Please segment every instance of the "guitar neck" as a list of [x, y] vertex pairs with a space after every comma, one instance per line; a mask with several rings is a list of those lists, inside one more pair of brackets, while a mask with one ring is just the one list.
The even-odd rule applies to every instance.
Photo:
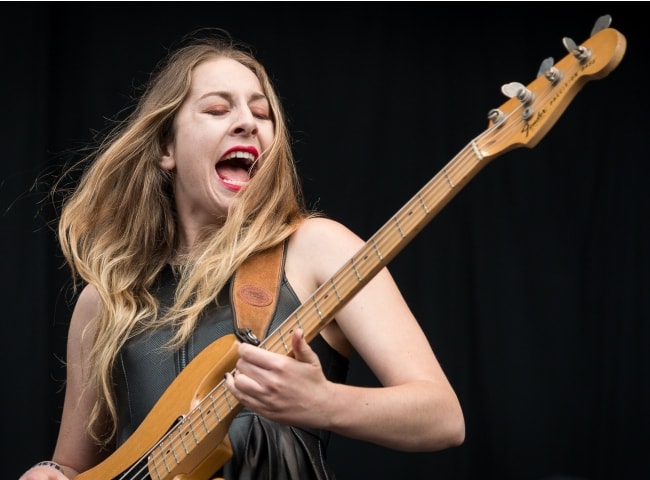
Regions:
[[260, 347], [278, 353], [291, 353], [291, 343], [287, 336], [296, 328], [304, 329], [306, 339], [310, 340], [331, 321], [336, 312], [341, 308], [405, 247], [454, 197], [471, 180], [493, 159], [516, 148], [523, 147], [532, 148], [546, 135], [587, 81], [602, 78], [618, 66], [626, 49], [626, 38], [616, 30], [606, 27], [598, 31], [582, 45], [578, 46], [555, 65], [547, 65], [542, 73], [528, 85], [511, 84], [503, 91], [511, 98], [499, 108], [489, 111], [489, 127], [466, 146], [389, 220], [367, 243], [280, 326], [261, 343]]
[[259, 346], [275, 353], [291, 354], [291, 332], [298, 327], [303, 330], [307, 339], [311, 340], [333, 319], [334, 315], [411, 241], [454, 197], [488, 162], [474, 143], [470, 143], [397, 212], [380, 230], [375, 233], [353, 257], [349, 260], [326, 282], [321, 285], [283, 324], [264, 339]]
[[337, 312], [408, 244], [462, 189], [472, 179], [493, 159], [516, 148], [523, 147], [533, 148], [549, 131], [587, 81], [603, 78], [616, 68], [622, 59], [627, 45], [625, 37], [615, 29], [601, 27], [612, 19], [604, 15], [597, 23], [603, 22], [594, 34], [580, 46], [572, 46], [573, 50], [554, 65], [546, 65], [536, 79], [527, 85], [511, 84], [502, 90], [511, 98], [498, 108], [490, 111], [488, 128], [460, 151], [448, 164], [413, 196], [367, 243], [280, 326], [263, 341], [260, 346], [276, 353], [291, 353], [291, 343], [287, 337], [296, 328], [302, 328], [309, 341], [329, 322]]

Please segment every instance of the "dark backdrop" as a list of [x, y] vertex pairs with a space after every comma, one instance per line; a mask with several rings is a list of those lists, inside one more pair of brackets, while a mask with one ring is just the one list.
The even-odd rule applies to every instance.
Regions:
[[[0, 7], [0, 85], [2, 95], [0, 201], [4, 367], [2, 477], [14, 478], [36, 461], [49, 458], [56, 438], [64, 370], [60, 367], [71, 303], [68, 278], [48, 224], [54, 219], [46, 198], [47, 188], [62, 163], [79, 158], [79, 150], [123, 113], [152, 68], [174, 41], [195, 27], [220, 26], [253, 46], [271, 73], [285, 102], [308, 201], [368, 238], [474, 137], [487, 128], [487, 111], [505, 102], [499, 86], [510, 81], [531, 82], [543, 58], [566, 56], [561, 37], [585, 41], [597, 16], [609, 13], [629, 42], [625, 59], [609, 77], [588, 83], [537, 148], [513, 150], [488, 165], [390, 265], [459, 396], [466, 414], [467, 438], [463, 447], [437, 453], [401, 453], [334, 436], [330, 454], [340, 478], [479, 479], [545, 479], [558, 474], [591, 479], [633, 479], [650, 477], [648, 442], [650, 387], [648, 251], [648, 95], [645, 76], [649, 38], [636, 5], [621, 2], [477, 3], [229, 3], [1, 3]], [[375, 384], [373, 377], [355, 359], [350, 376], [353, 382]]]

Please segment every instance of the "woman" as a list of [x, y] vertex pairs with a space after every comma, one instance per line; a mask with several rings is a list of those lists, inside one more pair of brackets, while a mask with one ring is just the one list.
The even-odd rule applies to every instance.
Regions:
[[[264, 69], [247, 50], [222, 36], [196, 38], [174, 52], [161, 65], [131, 116], [105, 140], [62, 210], [59, 226], [60, 244], [75, 278], [82, 288], [71, 319], [68, 342], [66, 395], [59, 435], [52, 460], [40, 462], [25, 473], [20, 480], [73, 478], [104, 461], [131, 437], [174, 379], [209, 343], [234, 331], [231, 278], [246, 260], [279, 244], [282, 248], [282, 282], [269, 333], [325, 283], [365, 244], [345, 226], [305, 209], [280, 102]], [[295, 327], [289, 336], [291, 355], [274, 352], [244, 342], [238, 343], [236, 368], [225, 373], [224, 385], [242, 407], [227, 433], [233, 455], [211, 475], [230, 479], [334, 478], [324, 456], [330, 432], [404, 451], [432, 451], [460, 445], [464, 439], [464, 421], [459, 402], [427, 340], [385, 267], [321, 329], [306, 339], [304, 329]], [[358, 353], [382, 383], [381, 389], [345, 385], [348, 357]]]

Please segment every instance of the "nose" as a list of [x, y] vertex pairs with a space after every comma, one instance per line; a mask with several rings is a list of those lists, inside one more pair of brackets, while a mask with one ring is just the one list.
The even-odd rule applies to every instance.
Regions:
[[248, 108], [241, 108], [233, 124], [233, 133], [237, 135], [253, 135], [257, 134], [258, 130], [257, 121], [251, 110]]

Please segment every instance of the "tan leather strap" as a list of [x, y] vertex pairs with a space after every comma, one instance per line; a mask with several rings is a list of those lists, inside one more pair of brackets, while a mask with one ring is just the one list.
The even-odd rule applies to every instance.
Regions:
[[236, 272], [231, 287], [231, 299], [233, 307], [235, 332], [240, 340], [250, 343], [257, 344], [264, 338], [277, 304], [283, 269], [285, 250], [285, 241], [274, 247], [254, 255], [245, 261]]

